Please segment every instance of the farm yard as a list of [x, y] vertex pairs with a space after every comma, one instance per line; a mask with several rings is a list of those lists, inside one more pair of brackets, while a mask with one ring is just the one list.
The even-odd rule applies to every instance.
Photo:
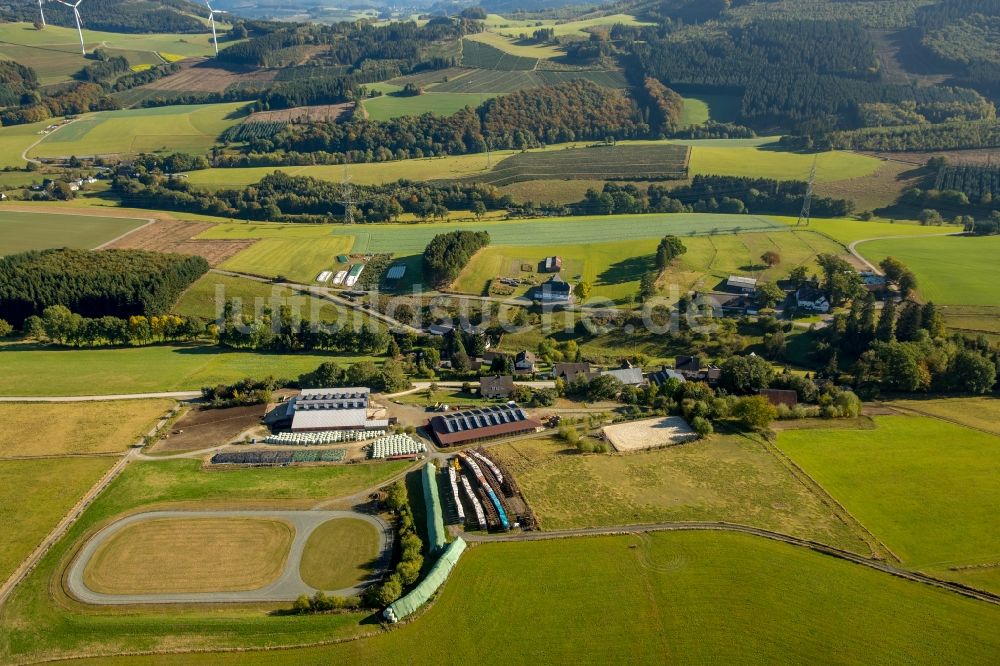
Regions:
[[151, 454], [174, 454], [211, 448], [228, 444], [242, 433], [260, 424], [265, 411], [265, 405], [252, 405], [221, 408], [194, 406], [188, 407], [163, 435], [161, 439], [154, 442], [147, 452]]
[[543, 530], [680, 521], [721, 521], [754, 526], [819, 541], [864, 554], [870, 551], [860, 535], [839, 519], [819, 497], [807, 488], [768, 450], [768, 445], [755, 437], [731, 435], [659, 450], [623, 455], [585, 455], [566, 448], [566, 444], [554, 438], [536, 438], [490, 448], [517, 479], [526, 501], [532, 507]]
[[30, 156], [44, 158], [79, 156], [169, 152], [205, 153], [213, 146], [223, 131], [240, 120], [244, 103], [227, 103], [225, 104], [172, 106], [91, 113], [47, 136], [29, 152]]
[[[1000, 440], [995, 436], [931, 418], [895, 416], [875, 417], [876, 430], [803, 430], [781, 432], [776, 444], [910, 567], [1000, 592], [1000, 579], [996, 567], [996, 556], [1000, 549], [1000, 533], [989, 528], [993, 508], [1000, 502], [1000, 489], [994, 481], [1000, 469]], [[982, 564], [991, 565], [983, 569], [963, 568]]]
[[4, 211], [0, 218], [0, 256], [34, 250], [64, 247], [91, 249], [109, 242], [146, 224], [147, 220], [91, 215], [44, 212], [26, 212]]

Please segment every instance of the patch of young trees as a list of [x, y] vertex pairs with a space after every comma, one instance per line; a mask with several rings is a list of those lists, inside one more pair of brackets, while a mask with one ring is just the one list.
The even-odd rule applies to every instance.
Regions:
[[135, 250], [112, 250], [94, 251], [70, 249], [57, 249], [23, 253], [0, 258], [0, 316], [18, 327], [28, 316], [41, 314], [50, 305], [62, 305], [84, 317], [111, 317], [127, 318], [134, 315], [154, 316], [166, 313], [184, 290], [208, 270], [208, 264], [202, 257]]
[[452, 282], [458, 275], [475, 253], [490, 243], [489, 232], [476, 232], [463, 230], [436, 235], [427, 246], [423, 254], [423, 274], [427, 283], [436, 287], [442, 287]]
[[245, 378], [232, 384], [224, 385], [206, 386], [201, 389], [202, 397], [211, 408], [221, 408], [262, 404], [266, 404], [270, 402], [274, 391], [281, 385], [272, 376], [262, 380], [256, 380], [252, 378]]

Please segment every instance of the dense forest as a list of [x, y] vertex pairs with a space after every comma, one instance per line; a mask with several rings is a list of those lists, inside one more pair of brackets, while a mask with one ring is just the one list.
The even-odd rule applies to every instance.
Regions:
[[84, 317], [110, 316], [124, 318], [134, 315], [152, 316], [166, 313], [183, 291], [208, 270], [208, 263], [201, 257], [132, 250], [116, 250], [94, 251], [62, 249], [30, 252], [0, 258], [0, 317], [19, 327], [28, 316], [41, 314], [48, 306], [61, 305]]
[[264, 166], [383, 161], [416, 157], [483, 152], [489, 147], [494, 150], [532, 148], [551, 143], [578, 140], [602, 140], [608, 137], [633, 138], [647, 135], [648, 127], [641, 121], [636, 105], [620, 90], [603, 87], [584, 79], [514, 93], [486, 102], [475, 109], [467, 108], [449, 116], [430, 114], [401, 117], [386, 121], [357, 119], [346, 122], [328, 122], [288, 125], [278, 133], [251, 138], [241, 155], [222, 155], [215, 159], [216, 166]]
[[36, 97], [35, 92], [38, 87], [37, 76], [33, 70], [13, 61], [0, 60], [0, 107], [15, 106], [31, 103]]
[[425, 282], [434, 287], [444, 287], [453, 281], [477, 251], [490, 244], [489, 232], [477, 232], [462, 230], [436, 235], [427, 246], [423, 254], [423, 272]]
[[[82, 10], [85, 15], [87, 28], [93, 30], [128, 33], [206, 33], [206, 24], [191, 15], [204, 16], [207, 12], [203, 6], [184, 0], [88, 0]], [[0, 19], [8, 21], [22, 21], [31, 23], [39, 19], [38, 1], [34, 0], [9, 0], [0, 7]], [[75, 22], [71, 8], [55, 2], [46, 2], [45, 13], [48, 24], [75, 28]]]
[[871, 128], [832, 133], [814, 139], [810, 137], [787, 137], [782, 140], [783, 145], [794, 148], [806, 148], [810, 147], [870, 151], [923, 151], [950, 150], [1000, 147], [1000, 122], [992, 120], [973, 122], [956, 122], [933, 125], [910, 125], [897, 127]]

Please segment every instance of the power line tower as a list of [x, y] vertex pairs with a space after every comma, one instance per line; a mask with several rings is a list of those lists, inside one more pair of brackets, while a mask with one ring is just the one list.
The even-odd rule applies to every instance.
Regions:
[[814, 161], [812, 166], [802, 209], [796, 226], [809, 226], [810, 221], [811, 203], [813, 194], [817, 168], [817, 158], [814, 156]]
[[354, 198], [354, 191], [350, 182], [349, 165], [345, 162], [342, 183], [342, 193], [343, 199], [337, 202], [344, 207], [344, 220], [346, 224], [354, 224], [354, 214], [355, 206], [358, 202]]

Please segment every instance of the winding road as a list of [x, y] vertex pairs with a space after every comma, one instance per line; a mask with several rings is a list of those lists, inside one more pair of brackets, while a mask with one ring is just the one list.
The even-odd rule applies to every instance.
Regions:
[[[126, 517], [107, 527], [88, 541], [75, 558], [67, 572], [66, 583], [69, 592], [80, 601], [91, 604], [103, 605], [191, 603], [250, 603], [291, 601], [303, 594], [311, 595], [317, 591], [302, 580], [299, 568], [308, 538], [317, 527], [331, 520], [349, 518], [366, 521], [377, 530], [379, 537], [379, 564], [375, 569], [377, 576], [391, 561], [393, 542], [392, 527], [380, 517], [353, 511], [323, 510], [299, 511], [267, 511], [233, 510], [229, 511], [161, 511], [141, 513]], [[276, 581], [258, 590], [223, 592], [198, 592], [155, 594], [106, 594], [91, 590], [84, 581], [84, 572], [93, 555], [106, 541], [125, 528], [143, 522], [166, 519], [188, 519], [193, 518], [263, 518], [280, 520], [293, 525], [295, 533], [282, 574]], [[361, 594], [369, 580], [352, 587], [326, 592], [338, 596], [352, 596]]]

